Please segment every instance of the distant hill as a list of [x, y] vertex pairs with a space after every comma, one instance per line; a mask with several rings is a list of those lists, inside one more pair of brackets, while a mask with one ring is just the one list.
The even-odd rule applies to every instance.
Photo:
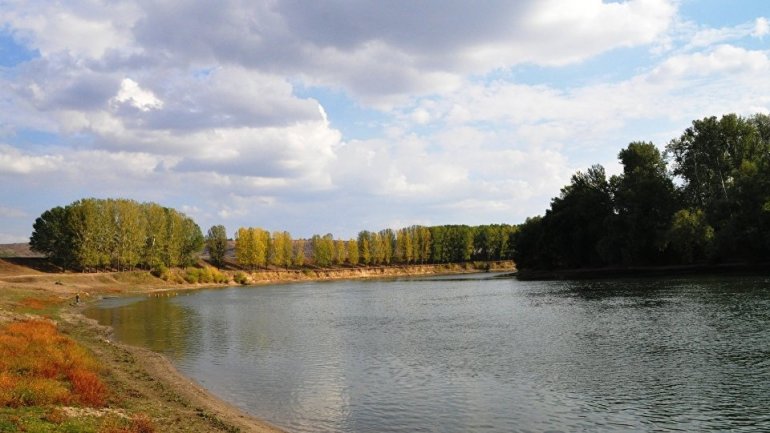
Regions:
[[30, 247], [28, 243], [14, 243], [10, 244], [0, 244], [0, 257], [9, 258], [20, 257], [24, 258], [33, 257], [44, 257], [41, 254], [31, 251]]

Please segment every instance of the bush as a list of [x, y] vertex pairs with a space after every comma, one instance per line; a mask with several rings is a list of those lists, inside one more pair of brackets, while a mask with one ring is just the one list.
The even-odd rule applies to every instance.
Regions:
[[212, 279], [212, 282], [219, 284], [224, 284], [229, 282], [229, 277], [225, 274], [217, 269], [213, 267], [209, 267]]
[[188, 283], [193, 284], [200, 282], [201, 278], [201, 270], [197, 268], [193, 267], [186, 267], [185, 270], [184, 280]]
[[245, 273], [241, 272], [239, 272], [235, 274], [234, 279], [235, 282], [241, 284], [241, 285], [245, 285], [249, 283], [248, 277]]
[[214, 277], [212, 272], [212, 268], [208, 266], [205, 267], [199, 270], [199, 282], [202, 283], [210, 283], [214, 281]]

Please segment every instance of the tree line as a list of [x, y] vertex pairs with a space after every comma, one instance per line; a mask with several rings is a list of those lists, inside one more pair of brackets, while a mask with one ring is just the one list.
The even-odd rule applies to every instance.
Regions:
[[544, 215], [527, 219], [519, 228], [511, 242], [516, 246], [513, 256], [519, 268], [544, 269], [693, 264], [737, 261], [746, 262], [770, 260], [770, 117], [760, 114], [744, 117], [731, 114], [697, 120], [678, 137], [670, 141], [662, 153], [650, 142], [632, 142], [617, 154], [624, 172], [608, 178], [602, 165], [594, 165], [584, 172], [577, 172], [552, 201]]
[[[183, 213], [154, 203], [139, 203], [133, 200], [88, 198], [47, 210], [34, 222], [30, 245], [33, 250], [44, 254], [54, 263], [66, 268], [88, 271], [103, 270], [161, 269], [196, 264], [205, 246], [212, 264], [222, 267], [229, 260], [227, 229], [222, 225], [211, 226], [204, 238], [198, 225]], [[517, 230], [516, 226], [503, 224], [477, 226], [459, 225], [424, 226], [416, 225], [395, 230], [362, 231], [354, 238], [342, 240], [330, 234], [314, 235], [309, 239], [294, 239], [288, 231], [270, 231], [257, 227], [241, 227], [234, 232], [234, 260], [240, 267], [251, 270], [268, 267], [296, 268], [308, 265], [323, 267], [347, 265], [381, 266], [403, 264], [448, 263], [476, 260], [508, 260], [513, 256], [512, 240]]]
[[35, 221], [30, 242], [31, 249], [44, 254], [54, 263], [69, 269], [89, 270], [112, 269], [129, 270], [141, 267], [149, 269], [163, 265], [169, 267], [190, 265], [195, 262], [204, 242], [204, 238], [199, 227], [194, 221], [178, 211], [152, 203], [141, 203], [125, 199], [98, 199], [91, 198], [79, 200], [63, 207], [55, 207], [44, 212]]
[[[323, 267], [345, 265], [384, 265], [464, 262], [471, 260], [509, 260], [513, 253], [511, 240], [517, 230], [516, 226], [504, 224], [476, 226], [459, 225], [425, 226], [416, 225], [396, 230], [360, 231], [357, 237], [345, 240], [335, 238], [332, 234], [314, 235], [308, 240], [301, 239], [295, 240], [285, 231], [271, 232], [257, 227], [241, 227], [235, 233], [235, 261], [242, 267], [252, 269], [269, 266], [284, 267], [298, 267], [307, 264]], [[206, 241], [212, 263], [219, 264], [225, 263], [227, 238], [224, 226], [214, 226], [209, 231]]]

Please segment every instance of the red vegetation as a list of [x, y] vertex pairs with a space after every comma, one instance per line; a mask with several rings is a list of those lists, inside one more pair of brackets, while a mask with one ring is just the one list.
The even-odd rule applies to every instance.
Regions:
[[98, 363], [91, 354], [68, 337], [59, 333], [55, 325], [47, 321], [30, 320], [11, 323], [0, 331], [0, 406], [9, 406], [13, 407], [52, 404], [77, 404], [94, 407], [104, 406], [108, 389], [98, 377]]

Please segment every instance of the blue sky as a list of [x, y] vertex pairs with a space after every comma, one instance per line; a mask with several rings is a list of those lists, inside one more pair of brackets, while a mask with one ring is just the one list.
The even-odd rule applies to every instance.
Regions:
[[35, 218], [45, 210], [85, 197], [121, 197], [173, 206], [193, 217], [204, 231], [214, 224], [224, 224], [230, 234], [243, 225], [290, 231], [296, 238], [327, 233], [347, 239], [360, 231], [420, 224], [518, 223], [542, 212], [574, 172], [599, 162], [611, 173], [618, 172], [617, 152], [632, 140], [652, 141], [661, 148], [697, 118], [734, 112], [745, 116], [770, 110], [770, 8], [765, 1], [639, 0], [604, 2], [596, 0], [499, 0], [473, 4], [444, 0], [375, 2], [331, 0], [310, 3], [298, 1], [153, 2], [137, 0], [55, 2], [0, 0], [0, 243], [26, 241]]

